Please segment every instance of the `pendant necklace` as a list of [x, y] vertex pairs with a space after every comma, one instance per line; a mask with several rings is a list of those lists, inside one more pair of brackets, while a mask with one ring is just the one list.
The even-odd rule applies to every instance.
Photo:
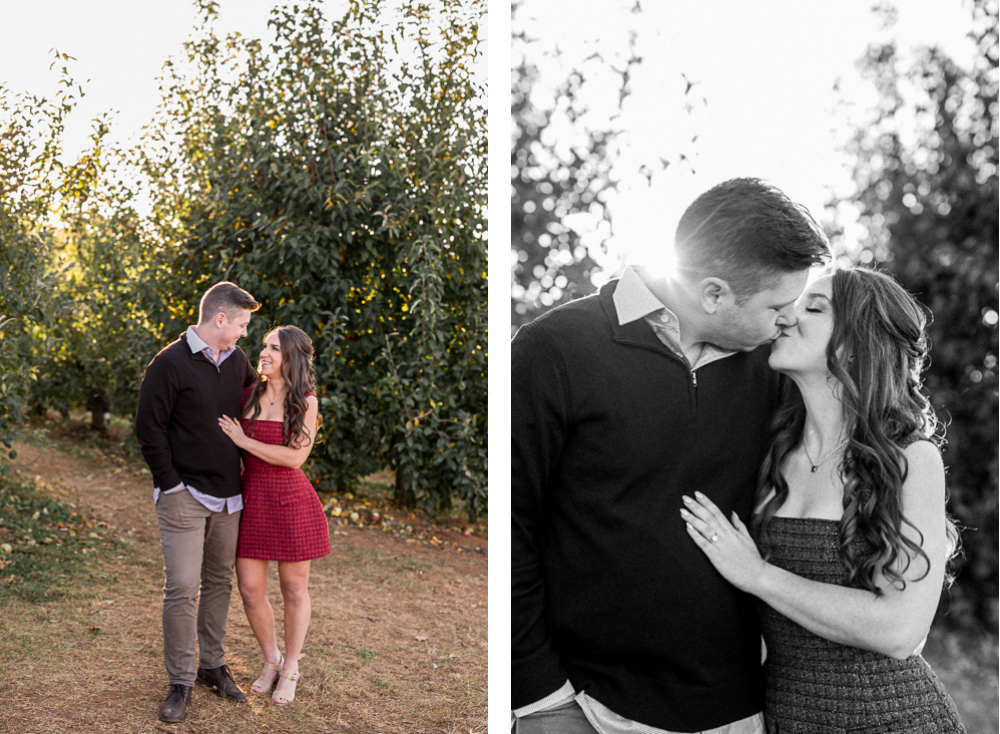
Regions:
[[846, 439], [838, 445], [824, 456], [817, 462], [813, 462], [806, 445], [806, 443], [803, 439], [803, 449], [810, 464], [811, 469], [811, 473], [815, 473], [824, 462], [840, 449], [847, 444], [849, 439]]

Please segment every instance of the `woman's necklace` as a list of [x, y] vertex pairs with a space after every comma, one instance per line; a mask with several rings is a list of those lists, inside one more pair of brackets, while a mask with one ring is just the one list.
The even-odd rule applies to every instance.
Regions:
[[[270, 399], [269, 401], [271, 406], [280, 398], [284, 396], [284, 391], [283, 391], [278, 395], [276, 395], [274, 399]], [[265, 397], [267, 397], [266, 393], [265, 392]]]
[[848, 439], [847, 438], [824, 456], [817, 462], [813, 461], [810, 455], [805, 441], [802, 442], [803, 448], [811, 467], [811, 473], [815, 473], [824, 462], [840, 449], [848, 443]]

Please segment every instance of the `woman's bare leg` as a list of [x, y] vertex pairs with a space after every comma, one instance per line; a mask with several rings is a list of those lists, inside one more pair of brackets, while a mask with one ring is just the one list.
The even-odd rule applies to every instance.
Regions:
[[[278, 568], [281, 590], [284, 602], [284, 623], [285, 661], [282, 668], [290, 673], [298, 672], [298, 660], [302, 650], [311, 615], [311, 604], [308, 588], [310, 561], [299, 562], [278, 562]], [[294, 694], [296, 682], [288, 681], [282, 690]], [[286, 703], [288, 699], [278, 698], [276, 703]]]
[[[281, 656], [277, 643], [273, 610], [267, 598], [267, 582], [269, 561], [249, 558], [237, 558], [236, 563], [239, 590], [243, 600], [245, 612], [253, 632], [263, 652], [265, 662], [277, 664], [281, 661]], [[252, 690], [256, 693], [267, 693], [278, 673], [274, 671], [264, 670], [259, 681], [261, 688], [253, 685]]]

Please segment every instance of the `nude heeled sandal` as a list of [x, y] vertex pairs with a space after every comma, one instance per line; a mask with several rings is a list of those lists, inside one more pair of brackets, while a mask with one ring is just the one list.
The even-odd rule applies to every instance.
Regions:
[[251, 685], [251, 692], [261, 695], [265, 695], [271, 691], [277, 682], [278, 677], [274, 678], [268, 686], [263, 681], [265, 671], [274, 671], [280, 673], [285, 658], [282, 656], [278, 663], [270, 663], [264, 661], [261, 676]]
[[[279, 674], [278, 679], [279, 683], [272, 696], [272, 701], [275, 705], [282, 706], [290, 704], [295, 699], [295, 691], [291, 690], [289, 695], [284, 692], [291, 688], [287, 685], [280, 684], [283, 678], [286, 682], [297, 682], [300, 677], [299, 672], [289, 673], [282, 669]], [[285, 699], [283, 703], [277, 699]]]

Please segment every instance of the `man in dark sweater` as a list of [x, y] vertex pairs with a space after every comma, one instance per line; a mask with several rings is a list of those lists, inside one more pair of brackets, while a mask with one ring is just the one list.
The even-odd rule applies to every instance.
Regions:
[[[231, 583], [242, 504], [240, 451], [218, 426], [220, 415], [241, 415], [242, 390], [258, 378], [254, 369], [236, 341], [245, 336], [251, 313], [261, 307], [250, 294], [230, 282], [222, 282], [209, 289], [202, 298], [198, 322], [154, 357], [144, 372], [136, 415], [136, 435], [154, 480], [154, 497], [164, 558], [165, 580], [162, 617], [165, 661], [171, 689], [158, 714], [160, 721], [182, 722], [196, 680], [214, 689], [220, 697], [244, 702], [246, 696], [234, 681], [225, 660], [224, 642], [231, 594]], [[196, 640], [200, 653], [196, 663]]]
[[753, 601], [726, 583], [686, 534], [680, 495], [700, 490], [724, 510], [749, 521], [756, 479], [766, 442], [768, 425], [779, 399], [779, 380], [766, 364], [770, 343], [794, 318], [793, 304], [805, 286], [809, 268], [827, 257], [827, 241], [808, 213], [771, 186], [754, 178], [724, 182], [699, 197], [682, 216], [675, 237], [677, 272], [669, 277], [631, 267], [596, 294], [559, 307], [520, 329], [512, 342], [512, 717], [516, 732], [713, 732], [731, 734], [763, 732], [761, 642]]

